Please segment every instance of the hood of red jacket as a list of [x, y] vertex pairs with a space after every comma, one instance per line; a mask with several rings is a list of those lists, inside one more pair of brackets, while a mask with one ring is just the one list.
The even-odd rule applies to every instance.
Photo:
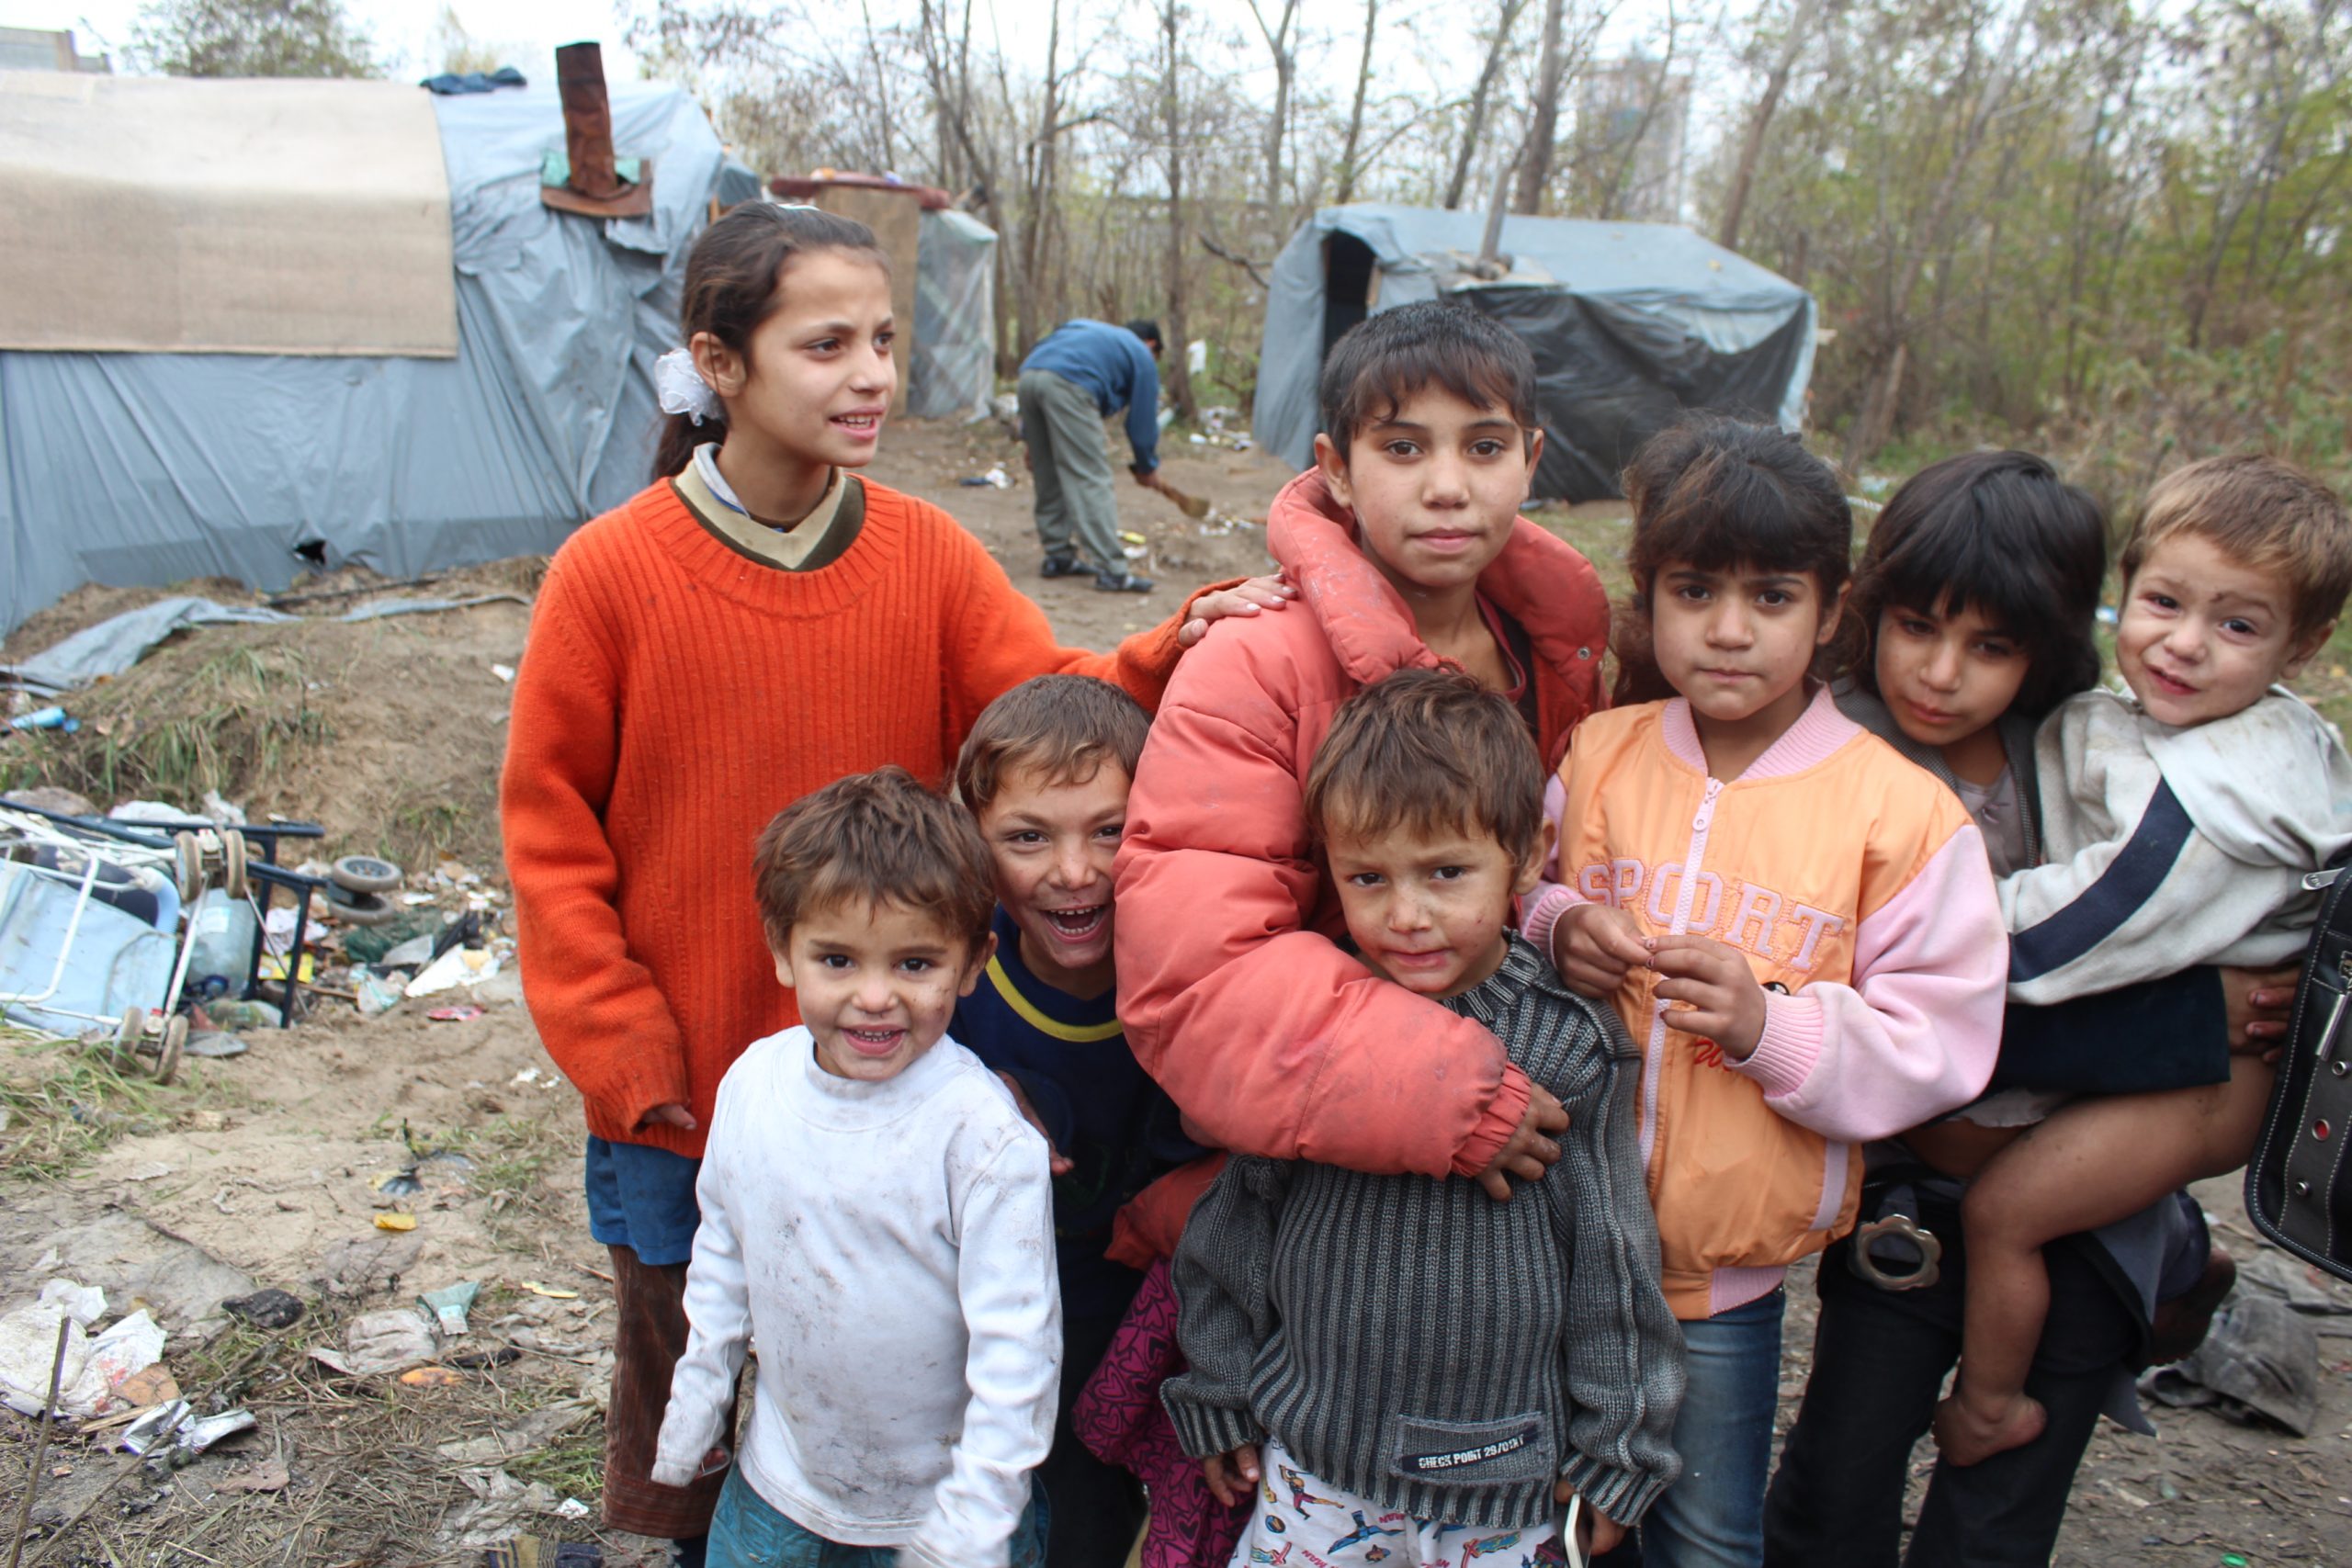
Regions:
[[[1267, 522], [1267, 548], [1315, 616], [1351, 680], [1368, 685], [1404, 667], [1432, 667], [1439, 662], [1417, 632], [1407, 603], [1358, 546], [1355, 515], [1332, 497], [1318, 468], [1310, 468], [1288, 483], [1275, 499]], [[1504, 551], [1479, 575], [1478, 591], [1526, 629], [1536, 658], [1571, 681], [1591, 682], [1605, 648], [1609, 616], [1606, 594], [1590, 563], [1576, 549], [1522, 516], [1516, 518]]]

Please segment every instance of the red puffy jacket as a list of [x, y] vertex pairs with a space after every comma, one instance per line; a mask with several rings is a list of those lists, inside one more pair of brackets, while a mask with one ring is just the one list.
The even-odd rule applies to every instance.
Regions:
[[[1353, 520], [1312, 469], [1283, 488], [1268, 520], [1268, 547], [1301, 595], [1287, 613], [1226, 621], [1178, 664], [1138, 766], [1115, 870], [1120, 1014], [1136, 1055], [1212, 1138], [1235, 1150], [1380, 1173], [1469, 1174], [1485, 1168], [1525, 1112], [1530, 1086], [1485, 1028], [1374, 976], [1333, 942], [1344, 931], [1339, 907], [1303, 814], [1304, 780], [1341, 701], [1402, 667], [1436, 665], [1403, 600], [1355, 545]], [[1544, 762], [1556, 765], [1571, 728], [1600, 703], [1608, 602], [1590, 564], [1571, 547], [1521, 518], [1503, 552], [1480, 578], [1480, 592], [1529, 634]]]

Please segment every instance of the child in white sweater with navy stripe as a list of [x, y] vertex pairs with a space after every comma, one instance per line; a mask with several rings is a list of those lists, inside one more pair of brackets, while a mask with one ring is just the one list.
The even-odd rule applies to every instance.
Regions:
[[1046, 1535], [1028, 1474], [1046, 1455], [1055, 1422], [1060, 1337], [1046, 1141], [1023, 1120], [1001, 1081], [945, 1033], [957, 997], [969, 993], [992, 952], [993, 867], [968, 815], [893, 767], [842, 780], [797, 801], [770, 824], [756, 848], [755, 884], [780, 982], [796, 989], [803, 1024], [751, 1045], [723, 1078], [696, 1192], [701, 1211], [684, 1295], [692, 1335], [673, 1382], [652, 1479], [674, 1486], [724, 1459], [725, 1427], [748, 1342], [761, 1347], [753, 1415], [712, 1523], [707, 1563], [782, 1568], [1037, 1568]]

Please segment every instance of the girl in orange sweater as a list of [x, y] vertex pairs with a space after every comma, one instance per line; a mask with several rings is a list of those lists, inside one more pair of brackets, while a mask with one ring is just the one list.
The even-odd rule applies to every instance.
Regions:
[[681, 1561], [696, 1564], [721, 1476], [673, 1489], [648, 1477], [673, 1368], [686, 1341], [683, 1285], [697, 1217], [693, 1184], [719, 1078], [745, 1044], [798, 1022], [791, 991], [776, 985], [752, 892], [750, 846], [781, 807], [836, 778], [894, 762], [937, 785], [980, 709], [1019, 681], [1053, 671], [1099, 675], [1153, 705], [1182, 647], [1216, 615], [1281, 606], [1285, 591], [1269, 582], [1198, 596], [1188, 611], [1102, 656], [1056, 647], [1045, 618], [974, 538], [939, 509], [855, 476], [871, 460], [896, 382], [888, 266], [865, 226], [815, 210], [755, 203], [717, 220], [689, 255], [683, 313], [686, 346], [656, 367], [667, 423], [651, 487], [580, 530], [556, 556], [539, 594], [515, 690], [502, 789], [502, 821], [528, 1004], [549, 1054], [582, 1091], [588, 1127], [586, 1174], [592, 1233], [612, 1249], [617, 1356], [607, 1424], [604, 1518], [609, 1528], [682, 1541]]

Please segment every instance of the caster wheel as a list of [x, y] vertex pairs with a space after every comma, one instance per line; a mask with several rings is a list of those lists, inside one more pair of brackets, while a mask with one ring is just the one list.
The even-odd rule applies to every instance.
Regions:
[[175, 883], [184, 905], [192, 905], [204, 890], [203, 858], [201, 845], [194, 830], [182, 830], [175, 835]]
[[384, 893], [398, 890], [403, 882], [402, 868], [388, 861], [370, 856], [352, 855], [335, 861], [329, 876], [337, 886], [355, 894]]
[[[331, 916], [346, 924], [364, 927], [382, 924], [393, 919], [398, 912], [397, 908], [377, 893], [350, 893], [339, 897], [331, 892], [326, 901], [326, 909]], [[345, 891], [338, 887], [337, 894]]]
[[167, 1086], [175, 1081], [183, 1062], [186, 1044], [189, 1032], [189, 1021], [185, 1016], [174, 1016], [167, 1021], [163, 1034], [159, 1057], [154, 1072], [155, 1082]]
[[231, 900], [242, 901], [247, 897], [249, 889], [247, 872], [248, 860], [246, 840], [242, 833], [233, 829], [221, 829], [223, 890]]

